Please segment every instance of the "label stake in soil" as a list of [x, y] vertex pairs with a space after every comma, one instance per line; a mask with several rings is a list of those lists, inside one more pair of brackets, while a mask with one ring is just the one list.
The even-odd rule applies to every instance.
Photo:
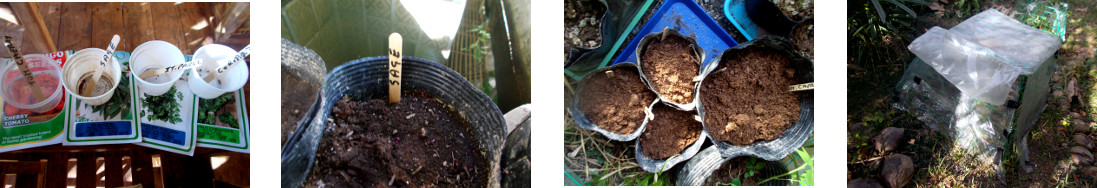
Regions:
[[114, 35], [111, 40], [102, 59], [99, 64], [95, 69], [92, 77], [89, 78], [85, 87], [81, 92], [81, 95], [90, 96], [97, 86], [98, 79], [102, 76], [102, 72], [106, 65], [106, 64], [110, 62], [116, 47], [121, 38], [117, 35]]
[[789, 91], [791, 92], [796, 91], [813, 90], [814, 88], [813, 82], [810, 83], [800, 84], [789, 86]]
[[223, 66], [219, 67], [214, 71], [209, 72], [203, 79], [204, 81], [208, 83], [219, 77], [226, 70], [241, 61], [250, 54], [250, 44], [239, 51], [230, 62]]
[[34, 96], [41, 100], [45, 100], [45, 97], [40, 86], [36, 82], [32, 73], [29, 68], [26, 64], [21, 54], [12, 41], [12, 37], [8, 36], [4, 36], [4, 43], [8, 50], [12, 55], [15, 62], [22, 73], [23, 73], [24, 79], [33, 92]]
[[195, 59], [193, 60], [182, 64], [176, 65], [160, 68], [153, 68], [147, 69], [142, 73], [138, 76], [142, 79], [147, 79], [147, 78], [162, 74], [183, 70], [196, 67], [202, 65], [202, 59]]
[[389, 103], [398, 103], [400, 100], [400, 91], [402, 64], [402, 59], [401, 55], [402, 51], [402, 38], [400, 34], [395, 32], [390, 35], [389, 40], [389, 76]]

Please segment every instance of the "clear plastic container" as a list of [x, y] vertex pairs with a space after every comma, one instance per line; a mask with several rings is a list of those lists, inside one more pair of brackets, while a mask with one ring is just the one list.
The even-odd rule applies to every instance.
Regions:
[[140, 90], [150, 95], [161, 95], [167, 92], [173, 85], [174, 81], [178, 80], [185, 71], [177, 71], [153, 76], [143, 80], [139, 75], [148, 69], [162, 68], [181, 64], [185, 63], [185, 58], [180, 49], [170, 43], [163, 41], [155, 40], [143, 43], [136, 48], [130, 57], [130, 69], [135, 79]]
[[58, 64], [51, 59], [44, 55], [36, 54], [29, 54], [24, 56], [25, 63], [30, 70], [36, 83], [40, 87], [45, 98], [39, 98], [34, 96], [32, 87], [28, 85], [22, 72], [18, 67], [16, 63], [9, 63], [4, 66], [3, 73], [3, 90], [0, 94], [3, 98], [4, 102], [18, 108], [30, 110], [34, 112], [45, 112], [55, 108], [61, 101], [60, 68]]
[[207, 83], [201, 78], [212, 71], [216, 71], [217, 68], [227, 64], [233, 59], [237, 52], [231, 48], [223, 45], [215, 44], [201, 46], [194, 54], [192, 59], [203, 59], [203, 64], [190, 70], [190, 75], [188, 81], [189, 86], [195, 94], [204, 99], [210, 99], [218, 97], [225, 93], [234, 91], [240, 89], [247, 82], [249, 75], [248, 65], [246, 61], [241, 60], [239, 65], [235, 65], [229, 68], [222, 73], [219, 78]]

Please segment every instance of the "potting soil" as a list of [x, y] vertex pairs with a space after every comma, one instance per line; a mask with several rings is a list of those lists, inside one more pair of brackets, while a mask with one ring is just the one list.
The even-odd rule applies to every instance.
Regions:
[[743, 52], [741, 56], [729, 58], [727, 62], [721, 62], [721, 67], [726, 65], [728, 69], [716, 71], [707, 76], [714, 77], [702, 84], [700, 92], [704, 94], [701, 98], [705, 111], [705, 126], [715, 140], [730, 142], [736, 145], [745, 145], [753, 143], [758, 140], [770, 140], [776, 138], [800, 118], [799, 93], [787, 91], [788, 86], [798, 84], [794, 79], [795, 70], [789, 66], [789, 59], [773, 51], [765, 50], [750, 50]]
[[661, 103], [655, 105], [651, 110], [655, 118], [649, 122], [645, 130], [640, 139], [642, 140], [640, 144], [644, 155], [656, 160], [666, 159], [680, 153], [695, 142], [699, 137], [702, 130], [702, 124], [693, 118], [694, 113], [678, 110]]
[[577, 48], [592, 48], [601, 46], [602, 38], [600, 33], [602, 18], [606, 11], [606, 7], [600, 2], [596, 0], [567, 0], [565, 3], [565, 47], [564, 51], [565, 55], [572, 49]]
[[590, 120], [601, 128], [617, 134], [626, 134], [631, 133], [641, 126], [645, 115], [644, 108], [657, 98], [643, 83], [637, 70], [626, 68], [617, 68], [606, 71], [593, 73], [582, 85], [580, 107]]
[[335, 104], [328, 128], [325, 132], [317, 151], [315, 164], [307, 180], [304, 185], [308, 187], [438, 187], [483, 187], [487, 185], [488, 164], [484, 152], [479, 146], [468, 124], [440, 101], [422, 92], [412, 91], [405, 91], [400, 102], [395, 104], [389, 104], [386, 99], [375, 99], [360, 101], [346, 97]]
[[665, 99], [675, 103], [687, 103], [691, 102], [693, 98], [694, 84], [692, 80], [698, 75], [700, 64], [699, 60], [692, 47], [689, 41], [680, 37], [668, 36], [662, 39], [653, 39], [650, 43], [646, 45], [644, 51], [641, 55], [641, 67], [650, 84], [655, 91]]

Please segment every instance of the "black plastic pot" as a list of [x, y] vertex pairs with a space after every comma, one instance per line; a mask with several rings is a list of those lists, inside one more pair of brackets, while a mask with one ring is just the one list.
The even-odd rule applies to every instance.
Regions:
[[[735, 145], [728, 142], [719, 141], [709, 135], [715, 145], [725, 157], [730, 157], [746, 155], [765, 159], [771, 161], [779, 160], [803, 145], [813, 133], [814, 129], [813, 117], [814, 99], [814, 91], [801, 91], [799, 100], [800, 108], [799, 119], [774, 140], [757, 141], [748, 145]], [[726, 60], [738, 56], [739, 53], [748, 52], [752, 50], [770, 50], [786, 57], [795, 71], [794, 77], [798, 83], [806, 83], [813, 82], [813, 65], [810, 60], [795, 53], [792, 45], [786, 38], [774, 36], [765, 36], [758, 39], [744, 43], [726, 50], [705, 66], [702, 76], [704, 77], [697, 87], [698, 111], [703, 120], [705, 116], [705, 104], [699, 100], [702, 95], [709, 94], [700, 92], [701, 87], [710, 79], [707, 75], [721, 71], [726, 71], [727, 66], [721, 63]]]
[[[695, 38], [683, 35], [676, 30], [666, 28], [661, 32], [647, 35], [643, 37], [636, 47], [637, 67], [639, 68], [641, 76], [646, 86], [655, 93], [659, 100], [677, 109], [685, 111], [691, 111], [695, 109], [697, 101], [697, 92], [694, 93], [694, 99], [687, 103], [677, 103], [667, 100], [657, 89], [652, 86], [652, 82], [644, 72], [643, 69], [643, 63], [642, 58], [647, 45], [657, 39], [661, 39], [664, 37], [678, 37], [689, 41], [690, 46], [693, 50], [694, 54], [697, 58], [696, 65], [698, 68], [697, 77], [701, 76], [702, 67], [702, 63], [705, 58], [705, 53], [698, 44]], [[695, 90], [697, 86], [694, 82]]]
[[[323, 60], [314, 52], [304, 47], [291, 42], [286, 39], [281, 39], [281, 71], [283, 79], [282, 82], [283, 87], [287, 85], [285, 78], [297, 79], [304, 84], [304, 88], [315, 96], [319, 89], [327, 72]], [[282, 111], [297, 110], [309, 114], [310, 107], [299, 109], [290, 109], [284, 103]], [[316, 101], [309, 99], [301, 99], [294, 101], [289, 101], [297, 104], [306, 103], [311, 104]], [[303, 118], [295, 123], [299, 129], [302, 122], [307, 122], [307, 119]], [[283, 127], [287, 124], [292, 122], [283, 122]], [[291, 134], [292, 132], [281, 133], [285, 135]], [[288, 140], [283, 140], [283, 145]], [[285, 88], [283, 88], [283, 94], [285, 94]]]
[[[334, 69], [326, 77], [318, 99], [306, 117], [309, 122], [300, 126], [283, 148], [281, 164], [282, 179], [282, 187], [300, 187], [308, 177], [315, 159], [316, 150], [322, 137], [335, 102], [346, 96], [358, 99], [373, 99], [387, 97], [388, 57], [370, 57], [350, 61]], [[418, 58], [403, 57], [402, 90], [424, 91], [439, 99], [448, 106], [452, 106], [457, 115], [466, 120], [479, 143], [481, 149], [485, 151], [491, 168], [487, 177], [488, 187], [499, 187], [500, 155], [506, 127], [501, 112], [488, 97], [473, 86], [457, 73], [439, 64]]]
[[613, 19], [608, 19], [613, 16], [605, 0], [597, 0], [597, 2], [602, 4], [605, 9], [604, 14], [599, 19], [600, 24], [599, 33], [601, 37], [601, 41], [597, 47], [587, 48], [576, 47], [568, 51], [568, 56], [565, 62], [565, 68], [569, 69], [590, 71], [597, 67], [597, 63], [593, 62], [601, 62], [601, 57], [609, 51], [606, 44], [612, 43], [615, 35], [613, 29]]
[[[806, 52], [806, 49], [796, 45], [800, 41], [794, 36], [797, 36], [797, 29], [804, 27], [814, 27], [813, 15], [803, 21], [796, 24], [791, 30], [788, 37], [793, 44], [798, 54], [807, 58], [810, 60], [814, 61], [813, 56], [814, 58], [813, 50], [810, 52]], [[811, 28], [810, 32], [812, 36], [811, 39], [814, 40], [814, 28]]]
[[[736, 157], [746, 157], [744, 156], [737, 156], [727, 157], [721, 156], [718, 148], [711, 146], [700, 152], [685, 164], [683, 168], [679, 170], [676, 182], [677, 186], [702, 186], [709, 177], [725, 163]], [[766, 165], [759, 173], [756, 177], [767, 178], [788, 173], [789, 169], [785, 168], [779, 161], [765, 161]], [[761, 186], [789, 186], [790, 182], [782, 180], [776, 179], [765, 183]]]
[[754, 22], [771, 34], [776, 34], [783, 35], [788, 34], [791, 29], [796, 23], [785, 15], [778, 7], [768, 0], [747, 0], [744, 4], [749, 18]]
[[[705, 142], [707, 137], [708, 137], [707, 132], [702, 129], [701, 133], [698, 136], [697, 140], [678, 154], [666, 159], [653, 159], [643, 154], [643, 151], [641, 146], [642, 138], [637, 140], [634, 147], [635, 149], [635, 157], [639, 166], [646, 171], [653, 173], [659, 173], [670, 169], [679, 163], [691, 159], [701, 149]], [[659, 118], [653, 114], [653, 108], [657, 105], [668, 105], [665, 103], [661, 103], [657, 100], [652, 102], [646, 110], [647, 116], [645, 120], [645, 127], [649, 118]]]
[[[627, 134], [619, 134], [603, 129], [589, 119], [582, 110], [580, 101], [584, 100], [582, 94], [584, 89], [590, 89], [585, 87], [585, 81], [589, 80], [593, 76], [599, 74], [604, 74], [603, 72], [607, 70], [622, 69], [627, 69], [636, 71], [641, 74], [641, 79], [643, 77], [636, 64], [630, 63], [622, 63], [602, 68], [590, 73], [583, 77], [578, 86], [570, 105], [569, 110], [574, 122], [581, 128], [598, 132], [605, 136], [609, 139], [619, 141], [630, 141], [640, 136], [644, 129], [647, 123], [647, 118], [645, 118], [640, 126], [632, 132]], [[606, 89], [604, 88], [592, 88], [595, 89]], [[650, 86], [648, 90], [650, 92]]]

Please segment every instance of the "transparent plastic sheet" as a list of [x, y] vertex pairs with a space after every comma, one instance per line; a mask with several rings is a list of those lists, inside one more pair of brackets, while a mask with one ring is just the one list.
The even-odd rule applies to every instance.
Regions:
[[[932, 129], [943, 132], [955, 141], [955, 145], [983, 159], [993, 159], [1005, 146], [1008, 138], [1005, 133], [1013, 128], [1013, 121], [1016, 108], [1009, 107], [1005, 104], [997, 105], [975, 99], [964, 99], [961, 92], [930, 66], [919, 59], [915, 59], [908, 67], [896, 88], [896, 97], [891, 106], [909, 113]], [[1021, 83], [1015, 79], [1009, 83], [1006, 99], [1016, 101], [1019, 96], [1017, 92], [1021, 90]]]
[[968, 19], [949, 30], [938, 27], [934, 27], [913, 41], [908, 47], [911, 51], [936, 70], [963, 93], [961, 100], [975, 99], [995, 105], [1003, 105], [1006, 100], [1010, 85], [1020, 75], [1032, 74], [1045, 60], [1051, 57], [1062, 43], [1058, 38], [1045, 32], [1023, 24], [993, 9], [989, 9]]

